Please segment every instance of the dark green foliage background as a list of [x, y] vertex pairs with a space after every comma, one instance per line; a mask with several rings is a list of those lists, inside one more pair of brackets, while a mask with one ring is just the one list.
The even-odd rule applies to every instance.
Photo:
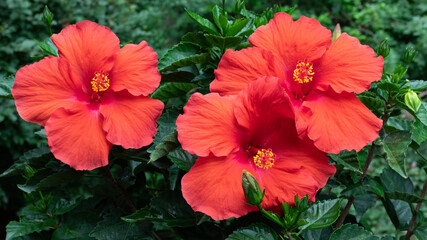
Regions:
[[[147, 41], [161, 57], [165, 54], [166, 50], [179, 42], [184, 33], [201, 30], [184, 11], [188, 9], [212, 20], [211, 10], [214, 4], [222, 5], [222, 1], [204, 0], [153, 1], [145, 0], [102, 0], [98, 1], [82, 0], [1, 0], [0, 8], [0, 82], [14, 74], [21, 67], [32, 62], [43, 54], [35, 41], [43, 41], [49, 37], [49, 33], [41, 18], [44, 6], [48, 6], [54, 15], [52, 30], [57, 33], [66, 26], [86, 19], [107, 26], [121, 39], [122, 43]], [[263, 1], [247, 0], [246, 9], [260, 13], [275, 4], [289, 7], [298, 6], [292, 16], [296, 18], [302, 15], [316, 18], [329, 29], [334, 29], [336, 23], [340, 23], [343, 31], [360, 39], [363, 44], [367, 44], [374, 48], [384, 39], [388, 39], [391, 51], [386, 63], [386, 68], [393, 69], [401, 61], [406, 47], [415, 47], [419, 52], [414, 61], [409, 64], [409, 70], [405, 77], [409, 79], [424, 79], [427, 75], [427, 2], [423, 0], [370, 1], [352, 0]], [[67, 184], [67, 189], [55, 190], [50, 197], [52, 202], [62, 205], [60, 196], [65, 197], [69, 204], [86, 204], [87, 209], [81, 208], [69, 212], [59, 213], [52, 218], [65, 214], [66, 220], [61, 223], [74, 228], [83, 218], [87, 229], [79, 229], [98, 239], [106, 239], [104, 235], [108, 229], [113, 234], [115, 228], [137, 228], [143, 232], [131, 231], [137, 235], [128, 237], [142, 240], [141, 236], [147, 235], [152, 223], [146, 221], [116, 225], [120, 217], [129, 214], [116, 209], [104, 214], [104, 209], [96, 209], [99, 204], [111, 205], [109, 209], [114, 209], [114, 205], [122, 202], [100, 203], [90, 198], [90, 194], [111, 193], [108, 197], [117, 201], [121, 201], [112, 185], [105, 185], [99, 176], [105, 174], [98, 170], [91, 176], [86, 175], [73, 184], [66, 183], [67, 177], [72, 179], [74, 173], [49, 156], [43, 155], [50, 160], [45, 168], [52, 170], [63, 169], [54, 177], [62, 184]], [[160, 202], [173, 198], [179, 199], [180, 190], [176, 189], [173, 196], [166, 196], [158, 193], [158, 188], [173, 189], [171, 181], [163, 176], [179, 178], [182, 173], [176, 168], [170, 168], [168, 163], [157, 161], [154, 166], [138, 163], [146, 160], [145, 149], [133, 152], [132, 157], [136, 156], [133, 167], [120, 162], [122, 158], [129, 158], [129, 152], [119, 153], [123, 150], [117, 147], [111, 161], [117, 164], [112, 167], [112, 172], [122, 186], [129, 187], [126, 191], [135, 194], [139, 191], [137, 187], [144, 186], [143, 191], [147, 191], [146, 198], [138, 196], [137, 206], [148, 206], [152, 195]], [[45, 145], [46, 141], [42, 134], [34, 134], [41, 127], [21, 120], [16, 111], [12, 100], [0, 98], [0, 173], [4, 172], [28, 150]], [[23, 216], [32, 219], [37, 219], [35, 207], [44, 204], [37, 192], [25, 194], [15, 186], [27, 182], [21, 176], [0, 178], [0, 239], [5, 237], [5, 227], [8, 222]], [[394, 227], [387, 217], [381, 201], [372, 202], [376, 206], [361, 217], [361, 222], [376, 234], [394, 235]], [[242, 220], [232, 223], [224, 223], [225, 227], [221, 232], [200, 215], [201, 227], [194, 229], [190, 228], [176, 229], [180, 236], [190, 236], [195, 231], [212, 232], [211, 239], [217, 239], [226, 236], [241, 225], [243, 221], [256, 217], [249, 215]], [[407, 162], [408, 174], [415, 185], [415, 193], [419, 193], [426, 178], [424, 171], [417, 166], [417, 155], [411, 148], [407, 154]], [[181, 214], [182, 218], [177, 222], [158, 222], [153, 225], [156, 230], [168, 229], [167, 225], [177, 226], [195, 218], [190, 211]], [[168, 212], [147, 207], [144, 217], [169, 219]], [[374, 160], [371, 166], [373, 176], [380, 176], [385, 166], [384, 160]], [[388, 129], [398, 130], [402, 121], [398, 120], [390, 120]], [[185, 103], [185, 99], [176, 99], [167, 103], [178, 108]], [[160, 121], [168, 122], [168, 118], [172, 119], [176, 118], [174, 111], [168, 111]], [[184, 152], [178, 148], [169, 155], [181, 160]], [[175, 86], [184, 94], [195, 86], [192, 85]], [[93, 207], [98, 215], [87, 218], [83, 217]], [[184, 169], [191, 165], [191, 156], [186, 156], [188, 161], [178, 166]], [[43, 233], [30, 235], [36, 239], [42, 239], [51, 235]], [[231, 12], [235, 1], [226, 0], [226, 9]], [[423, 154], [427, 154], [425, 141], [418, 150]], [[333, 188], [333, 194], [341, 194], [342, 188]], [[62, 234], [67, 236], [68, 232], [55, 232], [57, 239]], [[44, 185], [40, 189], [47, 190], [54, 186]], [[23, 174], [27, 176], [31, 175], [31, 170]], [[143, 178], [133, 178], [142, 173]], [[353, 209], [349, 212], [357, 216]], [[425, 203], [422, 212], [427, 209]], [[165, 95], [166, 100], [172, 96]], [[249, 226], [248, 231], [254, 228]], [[113, 229], [106, 228], [111, 225]]]

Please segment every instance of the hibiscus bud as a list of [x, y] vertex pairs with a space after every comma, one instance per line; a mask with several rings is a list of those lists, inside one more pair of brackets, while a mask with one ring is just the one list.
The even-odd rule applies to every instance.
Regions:
[[410, 89], [405, 95], [404, 99], [405, 103], [409, 108], [415, 112], [417, 112], [420, 107], [421, 103], [421, 100], [417, 94], [411, 90]]
[[385, 58], [389, 55], [390, 51], [390, 48], [388, 44], [388, 42], [386, 39], [382, 41], [379, 46], [377, 50], [377, 53]]
[[53, 18], [53, 13], [49, 10], [47, 6], [45, 6], [42, 17], [42, 21], [48, 26], [50, 26], [52, 22]]
[[410, 47], [412, 48], [406, 48], [406, 49], [404, 53], [404, 62], [407, 64], [413, 61], [417, 54], [417, 52], [414, 48]]
[[264, 196], [265, 190], [263, 191], [262, 192], [257, 181], [253, 175], [245, 170], [243, 170], [242, 179], [242, 185], [244, 193], [246, 199], [250, 205], [259, 205], [262, 201]]
[[341, 31], [340, 24], [338, 23], [335, 28], [332, 35], [332, 42], [333, 42], [341, 35]]

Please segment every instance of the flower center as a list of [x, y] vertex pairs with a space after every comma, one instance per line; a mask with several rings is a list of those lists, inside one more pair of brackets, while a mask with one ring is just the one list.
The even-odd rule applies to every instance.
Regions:
[[253, 156], [253, 160], [256, 166], [263, 169], [268, 169], [274, 165], [275, 160], [276, 156], [269, 147], [268, 149], [262, 149], [257, 151], [256, 155]]
[[96, 72], [91, 82], [92, 90], [97, 93], [106, 91], [109, 88], [110, 84], [110, 79], [108, 78], [108, 74], [101, 72]]
[[298, 61], [298, 62], [295, 69], [293, 73], [293, 77], [294, 81], [300, 83], [300, 84], [304, 83], [308, 83], [312, 81], [313, 79], [314, 72], [313, 71], [313, 64], [307, 60], [303, 60], [305, 61]]

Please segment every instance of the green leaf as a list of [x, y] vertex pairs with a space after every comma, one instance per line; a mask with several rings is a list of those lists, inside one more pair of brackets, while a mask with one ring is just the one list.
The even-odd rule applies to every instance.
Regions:
[[6, 227], [6, 240], [8, 240], [27, 235], [34, 232], [40, 232], [43, 230], [48, 230], [49, 228], [53, 223], [53, 219], [50, 220], [33, 222], [26, 222], [20, 221], [22, 222], [11, 221]]
[[217, 29], [213, 23], [207, 19], [206, 19], [195, 13], [187, 9], [185, 9], [188, 14], [192, 20], [196, 22], [202, 29], [211, 34], [218, 35], [218, 33]]
[[394, 92], [399, 90], [400, 89], [400, 85], [398, 84], [386, 81], [380, 81], [382, 82], [378, 82], [377, 85], [379, 88], [390, 92]]
[[408, 119], [404, 119], [396, 117], [390, 117], [387, 122], [387, 128], [393, 128], [397, 130], [404, 130], [411, 131], [412, 129], [412, 121]]
[[383, 198], [384, 198], [385, 194], [383, 188], [380, 183], [373, 179], [369, 179], [368, 182], [367, 186], [369, 189], [371, 191], [377, 195]]
[[38, 41], [36, 41], [40, 48], [42, 52], [45, 56], [54, 56], [58, 57], [58, 50], [57, 48], [52, 41], [50, 37], [42, 42]]
[[50, 11], [48, 7], [45, 4], [44, 10], [42, 16], [42, 20], [49, 28], [51, 24], [52, 23], [54, 14]]
[[175, 131], [170, 134], [166, 136], [163, 138], [161, 143], [156, 146], [153, 152], [151, 152], [150, 157], [149, 163], [153, 162], [165, 156], [170, 152], [179, 146], [179, 143], [177, 139], [177, 132]]
[[193, 155], [184, 150], [180, 147], [179, 147], [168, 154], [168, 158], [181, 169], [187, 172], [190, 170], [190, 169], [194, 164], [197, 158], [197, 156], [195, 155]]
[[411, 133], [408, 131], [394, 131], [386, 136], [383, 141], [383, 148], [387, 155], [387, 161], [390, 167], [398, 173], [405, 178], [407, 177], [406, 168], [406, 152], [411, 141]]
[[416, 112], [415, 117], [425, 125], [427, 125], [427, 103], [423, 101], [422, 103], [421, 101], [421, 104], [420, 109], [419, 107], [417, 114]]
[[226, 240], [243, 240], [241, 239], [250, 240], [274, 240], [279, 239], [277, 233], [270, 227], [266, 225], [261, 223], [256, 223], [258, 224], [253, 224], [248, 227], [242, 228], [239, 229], [235, 231], [226, 238]]
[[358, 173], [362, 175], [362, 171], [360, 170], [358, 158], [357, 153], [354, 151], [350, 151], [344, 150], [346, 151], [343, 151], [338, 154], [330, 154], [328, 155], [331, 159], [339, 164], [343, 165], [344, 167], [345, 168]]
[[306, 240], [329, 240], [330, 237], [333, 231], [332, 227], [328, 227], [326, 228], [311, 230], [306, 230], [302, 232], [301, 236]]
[[158, 131], [154, 138], [153, 144], [147, 151], [147, 152], [152, 153], [155, 149], [155, 148], [158, 144], [162, 143], [162, 139], [168, 135], [174, 132], [176, 128], [176, 124], [175, 123], [177, 118], [179, 114], [179, 109], [175, 108], [167, 108], [162, 114], [157, 121], [158, 127]]
[[54, 173], [45, 178], [40, 181], [37, 185], [38, 190], [44, 190], [50, 188], [55, 187], [61, 184], [63, 184], [69, 182], [74, 182], [78, 181], [81, 176], [83, 176], [83, 172], [81, 171], [69, 170], [67, 171], [62, 171]]
[[381, 99], [366, 95], [359, 95], [358, 97], [361, 102], [371, 110], [377, 112], [379, 112], [384, 106], [384, 101], [382, 100]]
[[379, 240], [379, 238], [375, 236], [372, 235], [372, 233], [367, 231], [361, 227], [357, 225], [351, 224], [348, 224], [344, 225], [340, 228], [335, 230], [331, 236], [330, 240], [344, 240], [342, 239], [349, 240]]
[[233, 23], [229, 28], [226, 36], [238, 36], [245, 35], [243, 34], [249, 30], [250, 32], [251, 30], [250, 26], [251, 27], [253, 23], [249, 18], [244, 18], [246, 19], [236, 19]]
[[186, 83], [172, 82], [168, 82], [166, 83], [161, 85], [151, 96], [153, 99], [157, 99], [162, 101], [165, 102], [169, 99], [172, 98], [185, 96], [189, 91], [197, 87], [197, 85], [193, 83]]
[[11, 99], [13, 99], [12, 93], [12, 89], [14, 82], [14, 77], [12, 76], [5, 77], [7, 76], [3, 74], [0, 74], [0, 98]]
[[381, 174], [380, 177], [381, 186], [382, 185], [385, 192], [399, 192], [411, 194], [413, 195], [414, 193], [414, 187], [412, 182], [410, 179], [406, 179], [402, 177], [397, 173], [391, 169], [385, 168]]
[[375, 205], [375, 199], [376, 195], [374, 194], [367, 194], [363, 195], [355, 196], [353, 204], [355, 208], [356, 212], [356, 219], [359, 223], [363, 215], [367, 210]]
[[[215, 5], [212, 9], [212, 11], [213, 19], [216, 25], [219, 29], [222, 35], [226, 32], [228, 26], [228, 21], [226, 17], [222, 14], [222, 8], [221, 8], [217, 5]], [[224, 20], [225, 18], [225, 22], [224, 24]]]
[[209, 53], [200, 53], [200, 49], [199, 47], [189, 43], [179, 43], [168, 50], [164, 56], [160, 59], [158, 64], [159, 72], [163, 72], [177, 69], [182, 67], [187, 66], [194, 64], [201, 64], [205, 63], [209, 61]]
[[340, 203], [339, 199], [332, 199], [334, 200], [329, 200], [317, 202], [312, 205], [302, 214], [301, 218], [308, 222], [307, 224], [301, 227], [301, 229], [318, 229], [326, 227], [331, 225], [338, 219], [340, 212]]
[[421, 226], [417, 228], [414, 232], [415, 236], [420, 240], [427, 240], [427, 226]]
[[427, 125], [422, 124], [419, 120], [415, 120], [413, 124], [413, 137], [418, 144], [420, 144], [427, 140]]
[[25, 153], [10, 167], [4, 172], [0, 174], [0, 178], [3, 177], [7, 177], [19, 175], [27, 172], [31, 167], [28, 165], [33, 165], [38, 166], [40, 167], [45, 165], [47, 161], [53, 158], [49, 148], [47, 147], [41, 147], [39, 148], [33, 149]]
[[404, 86], [404, 87], [409, 86], [411, 90], [416, 91], [422, 91], [426, 89], [427, 87], [427, 81], [421, 80], [409, 80]]
[[172, 192], [168, 191], [160, 194], [156, 197], [152, 199], [150, 203], [150, 207], [145, 207], [130, 215], [122, 218], [122, 220], [132, 223], [142, 221], [148, 221], [163, 222], [167, 223], [171, 227], [184, 227], [195, 226], [197, 223], [196, 218], [194, 212], [191, 208], [186, 202], [182, 196], [181, 192], [176, 191]]
[[417, 203], [422, 202], [425, 200], [415, 195], [401, 192], [386, 192], [385, 195], [386, 198], [400, 200], [410, 203]]
[[67, 214], [63, 216], [64, 220], [59, 226], [52, 234], [52, 240], [92, 240], [95, 238], [89, 237], [89, 233], [94, 229], [96, 225], [99, 220], [98, 214], [95, 214], [91, 211], [81, 211], [77, 213]]
[[195, 75], [194, 73], [186, 71], [178, 71], [176, 72], [166, 73], [162, 74], [161, 81], [162, 83], [171, 82], [189, 82], [194, 79]]
[[189, 43], [198, 46], [202, 48], [208, 48], [209, 46], [209, 44], [206, 39], [203, 32], [189, 32], [182, 37], [181, 40], [182, 43]]
[[115, 210], [110, 213], [106, 215], [102, 221], [98, 222], [95, 228], [90, 232], [89, 236], [95, 238], [99, 240], [109, 240], [124, 239], [128, 240], [149, 239], [154, 239], [151, 235], [152, 224], [148, 222], [129, 223], [121, 220], [120, 217], [121, 213], [117, 210]]
[[218, 47], [223, 50], [237, 46], [242, 40], [242, 37], [223, 37], [207, 34], [203, 35], [206, 37], [207, 41], [213, 45]]

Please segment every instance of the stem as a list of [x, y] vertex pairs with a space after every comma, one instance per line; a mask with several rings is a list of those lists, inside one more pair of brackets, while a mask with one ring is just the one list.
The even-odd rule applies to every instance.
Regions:
[[[415, 226], [415, 224], [417, 217], [417, 211], [419, 211], [421, 207], [422, 203], [423, 202], [419, 202], [416, 207], [415, 211], [413, 213], [412, 219], [411, 219], [407, 233], [404, 239], [407, 240], [411, 239], [410, 238], [413, 234]], [[420, 198], [423, 200], [427, 192], [427, 179], [424, 184]]]
[[290, 240], [294, 240], [293, 239], [291, 235], [287, 230], [286, 232], [287, 237], [288, 236]]
[[50, 25], [49, 24], [48, 29], [51, 37], [53, 34], [53, 33]]
[[104, 167], [102, 168], [105, 173], [105, 174], [113, 184], [116, 189], [121, 195], [129, 207], [132, 211], [132, 212], [136, 212], [137, 210], [133, 203], [130, 199], [126, 192], [122, 189], [114, 178], [109, 168], [108, 167]]
[[285, 225], [280, 221], [276, 218], [272, 216], [269, 212], [262, 208], [262, 207], [260, 204], [258, 205], [257, 206], [263, 215], [269, 219], [270, 220], [276, 223], [282, 227], [285, 228]]
[[225, 17], [225, 0], [222, 0], [222, 6], [223, 14]]

